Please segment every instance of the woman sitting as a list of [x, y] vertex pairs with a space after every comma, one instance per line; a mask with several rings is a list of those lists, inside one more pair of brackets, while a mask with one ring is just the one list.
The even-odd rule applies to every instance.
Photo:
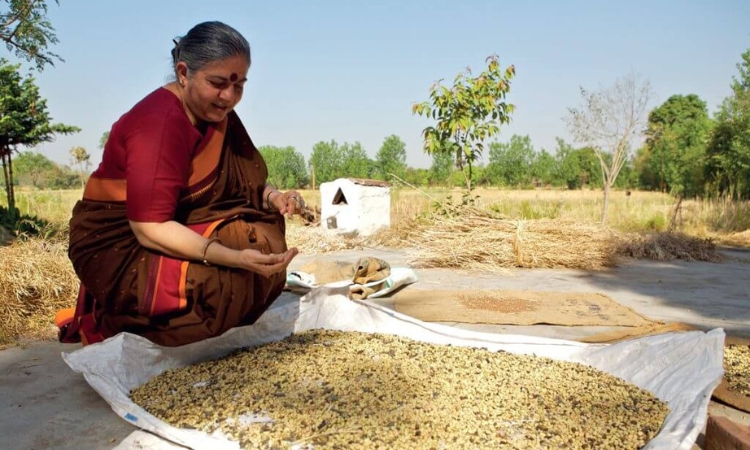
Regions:
[[176, 80], [149, 93], [113, 125], [104, 149], [102, 162], [87, 182], [82, 199], [75, 204], [70, 224], [69, 257], [82, 284], [75, 308], [59, 312], [56, 318], [61, 342], [93, 344], [122, 332], [136, 333], [162, 346], [177, 346], [216, 336], [234, 327], [253, 324], [280, 295], [285, 284], [287, 267], [298, 251], [286, 248], [284, 215], [300, 213], [305, 203], [297, 191], [279, 192], [267, 183], [267, 167], [233, 108], [240, 102], [250, 63], [249, 43], [238, 31], [218, 21], [198, 24], [177, 42], [172, 52]]

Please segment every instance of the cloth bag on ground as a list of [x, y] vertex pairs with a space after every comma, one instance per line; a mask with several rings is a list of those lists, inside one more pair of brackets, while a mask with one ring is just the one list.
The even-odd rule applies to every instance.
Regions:
[[362, 257], [354, 264], [341, 261], [330, 261], [314, 260], [296, 271], [290, 272], [287, 277], [287, 286], [293, 291], [305, 292], [325, 285], [341, 287], [349, 286], [349, 298], [359, 300], [384, 296], [402, 286], [418, 281], [418, 277], [412, 269], [397, 267], [393, 268], [387, 261], [373, 257]]
[[328, 261], [316, 259], [301, 267], [299, 270], [290, 272], [287, 277], [287, 284], [293, 291], [296, 287], [302, 290], [308, 290], [320, 286], [335, 282], [339, 282], [345, 280], [351, 280], [355, 272], [355, 264], [343, 261]]

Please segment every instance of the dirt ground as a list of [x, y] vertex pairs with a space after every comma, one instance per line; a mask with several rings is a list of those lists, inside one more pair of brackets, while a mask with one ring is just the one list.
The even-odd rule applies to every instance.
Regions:
[[[723, 328], [728, 335], [750, 337], [750, 251], [722, 250], [728, 259], [723, 263], [630, 261], [616, 268], [599, 271], [528, 269], [511, 270], [500, 273], [479, 273], [449, 269], [415, 269], [420, 280], [406, 289], [496, 289], [601, 293], [651, 319], [685, 322], [704, 330]], [[60, 352], [71, 352], [81, 347], [42, 341], [0, 351], [0, 447], [11, 449], [165, 449], [174, 447], [141, 431], [115, 414], [106, 403], [85, 381], [81, 375], [72, 371], [62, 360]], [[608, 330], [604, 327], [510, 326], [448, 323], [448, 325], [485, 332], [522, 334], [565, 339], [574, 339]], [[393, 266], [407, 266], [410, 258], [409, 251], [368, 250], [344, 251], [320, 256], [300, 255], [291, 265], [293, 271], [316, 258], [353, 262], [363, 255], [383, 258]], [[727, 416], [749, 425], [749, 416], [712, 401], [708, 411], [713, 414]], [[298, 301], [298, 296], [286, 292], [278, 302]], [[386, 306], [393, 306], [386, 298], [373, 301]], [[701, 449], [702, 436], [695, 447]]]

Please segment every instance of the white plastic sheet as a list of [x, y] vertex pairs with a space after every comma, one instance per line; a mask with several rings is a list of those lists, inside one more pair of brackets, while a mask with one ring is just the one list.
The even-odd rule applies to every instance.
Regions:
[[107, 401], [118, 415], [136, 426], [176, 443], [195, 449], [238, 449], [238, 444], [220, 436], [211, 436], [195, 430], [177, 429], [152, 416], [128, 398], [129, 391], [165, 370], [223, 356], [235, 349], [283, 339], [291, 333], [320, 328], [337, 330], [388, 333], [427, 342], [486, 348], [490, 351], [502, 350], [522, 354], [534, 354], [560, 360], [584, 363], [622, 378], [652, 392], [669, 405], [670, 411], [662, 431], [644, 448], [648, 450], [689, 450], [705, 424], [710, 395], [723, 376], [723, 359], [724, 331], [720, 329], [704, 332], [675, 333], [641, 338], [611, 345], [585, 344], [571, 341], [516, 335], [505, 335], [474, 332], [420, 321], [383, 307], [365, 302], [351, 301], [335, 289], [319, 288], [299, 300], [288, 297], [279, 300], [255, 325], [231, 330], [219, 337], [180, 347], [160, 347], [136, 335], [121, 334], [100, 343], [62, 354], [63, 359], [74, 370], [83, 374], [88, 383]]

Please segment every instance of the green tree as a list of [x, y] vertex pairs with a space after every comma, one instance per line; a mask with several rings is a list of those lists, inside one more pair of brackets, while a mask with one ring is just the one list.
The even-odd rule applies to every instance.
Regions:
[[580, 170], [579, 161], [575, 154], [575, 150], [573, 146], [565, 142], [562, 138], [556, 137], [556, 141], [557, 145], [555, 155], [557, 172], [555, 178], [559, 184], [565, 185], [570, 189], [580, 188], [580, 184], [578, 181]]
[[447, 186], [452, 173], [453, 173], [455, 165], [455, 160], [453, 154], [446, 152], [436, 152], [432, 154], [433, 161], [429, 170], [429, 181], [430, 185], [443, 185]]
[[80, 183], [80, 174], [76, 174], [66, 166], [62, 166], [52, 161], [43, 154], [28, 150], [20, 153], [13, 158], [14, 178], [15, 184], [19, 186], [32, 186], [41, 189], [69, 189], [74, 187]]
[[490, 144], [489, 161], [485, 177], [490, 183], [511, 186], [527, 185], [530, 184], [532, 163], [534, 158], [534, 149], [529, 136], [523, 136], [513, 135], [508, 143], [494, 142]]
[[646, 145], [649, 157], [648, 163], [650, 171], [657, 176], [660, 190], [664, 192], [668, 191], [681, 196], [695, 196], [703, 190], [703, 173], [707, 140], [711, 125], [706, 105], [696, 94], [686, 95], [674, 95], [649, 114]]
[[430, 100], [412, 105], [412, 112], [436, 120], [436, 125], [427, 127], [423, 130], [424, 150], [428, 153], [445, 152], [455, 155], [457, 165], [464, 174], [467, 190], [471, 193], [473, 177], [472, 168], [484, 151], [484, 142], [499, 132], [499, 126], [510, 122], [510, 116], [516, 107], [504, 101], [510, 89], [510, 82], [515, 74], [515, 68], [511, 65], [503, 73], [497, 55], [486, 58], [487, 69], [475, 77], [471, 77], [471, 72], [468, 68], [465, 73], [459, 73], [454, 80], [452, 88], [441, 86], [440, 81], [431, 87]]
[[557, 162], [554, 156], [552, 155], [543, 148], [539, 153], [536, 154], [531, 166], [531, 175], [535, 181], [544, 185], [551, 185], [555, 183], [555, 178], [557, 171]]
[[53, 124], [46, 105], [46, 100], [42, 98], [31, 74], [23, 79], [19, 72], [20, 65], [11, 65], [4, 59], [0, 59], [0, 130], [0, 156], [2, 162], [8, 203], [11, 214], [15, 214], [15, 197], [13, 187], [13, 177], [12, 154], [19, 146], [32, 147], [40, 143], [52, 141], [57, 134], [69, 134], [81, 131], [78, 127], [61, 124]]
[[375, 164], [368, 156], [366, 152], [358, 141], [353, 144], [344, 143], [341, 148], [342, 156], [342, 172], [337, 177], [358, 178], [371, 178], [374, 170]]
[[268, 182], [281, 189], [296, 189], [305, 187], [309, 181], [304, 158], [302, 154], [296, 151], [294, 147], [288, 146], [286, 147], [262, 146], [259, 150], [265, 161], [268, 168]]
[[14, 181], [17, 185], [22, 186], [26, 185], [38, 188], [43, 188], [47, 187], [49, 174], [54, 170], [55, 163], [40, 153], [27, 150], [19, 153], [14, 159], [13, 163], [15, 175]]
[[[55, 31], [47, 17], [48, 7], [46, 0], [6, 0], [2, 2], [3, 6], [0, 10], [0, 39], [5, 42], [8, 51], [14, 51], [18, 57], [34, 63], [38, 70], [43, 70], [44, 66], [48, 64], [54, 66], [54, 60], [64, 61], [57, 55], [46, 50], [48, 47], [59, 42], [56, 36]], [[59, 5], [58, 1], [54, 2]]]
[[404, 178], [407, 170], [406, 157], [406, 145], [397, 135], [391, 135], [385, 139], [375, 158], [377, 171], [376, 173], [381, 179], [386, 180], [390, 179], [393, 174], [400, 178]]
[[403, 179], [408, 183], [414, 186], [421, 187], [428, 186], [430, 183], [430, 177], [431, 173], [428, 169], [407, 167], [404, 174]]
[[583, 106], [576, 108], [569, 108], [569, 116], [565, 119], [576, 140], [593, 149], [599, 161], [603, 177], [603, 192], [604, 196], [601, 220], [602, 225], [606, 223], [609, 194], [624, 164], [629, 158], [632, 143], [640, 134], [646, 119], [646, 111], [653, 92], [648, 81], [641, 83], [634, 74], [630, 74], [616, 81], [613, 86], [592, 93], [581, 87]]
[[660, 180], [658, 174], [654, 173], [651, 167], [652, 156], [650, 148], [645, 145], [637, 150], [633, 158], [633, 168], [638, 187], [647, 190], [660, 190]]
[[732, 94], [724, 100], [716, 116], [716, 124], [710, 135], [707, 151], [707, 161], [705, 172], [710, 184], [715, 191], [739, 198], [750, 198], [750, 49], [741, 55], [741, 62], [736, 65], [740, 76], [733, 77], [732, 86]]
[[82, 187], [85, 185], [86, 175], [88, 172], [90, 165], [90, 155], [84, 147], [76, 146], [70, 149], [69, 153], [71, 157], [71, 161], [73, 166], [77, 165], [79, 169], [79, 175]]
[[556, 138], [557, 145], [556, 152], [556, 173], [555, 178], [559, 184], [565, 185], [570, 189], [581, 189], [587, 185], [601, 186], [601, 172], [599, 160], [593, 149], [589, 148], [576, 149], [561, 138]]
[[329, 142], [318, 142], [313, 147], [309, 163], [311, 175], [314, 171], [315, 180], [318, 185], [322, 183], [329, 182], [338, 178], [343, 171], [343, 151], [334, 139]]

